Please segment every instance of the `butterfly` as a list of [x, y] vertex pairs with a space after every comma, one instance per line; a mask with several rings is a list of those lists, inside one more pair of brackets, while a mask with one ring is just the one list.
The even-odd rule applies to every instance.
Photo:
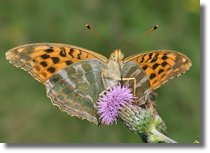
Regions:
[[33, 77], [46, 86], [46, 91], [53, 104], [58, 106], [62, 111], [66, 111], [70, 116], [77, 116], [82, 119], [86, 119], [94, 123], [98, 124], [99, 122], [96, 103], [99, 97], [99, 95], [111, 86], [116, 85], [120, 82], [126, 87], [127, 84], [137, 98], [136, 100], [138, 105], [145, 103], [149, 94], [154, 90], [162, 85], [167, 81], [174, 77], [176, 77], [185, 72], [190, 68], [192, 64], [190, 59], [181, 53], [169, 50], [156, 50], [145, 52], [130, 56], [124, 59], [124, 56], [120, 49], [113, 52], [108, 60], [104, 55], [79, 47], [71, 45], [52, 43], [36, 43], [34, 44], [29, 44], [20, 46], [12, 49], [6, 52], [6, 58], [11, 64], [30, 73]]

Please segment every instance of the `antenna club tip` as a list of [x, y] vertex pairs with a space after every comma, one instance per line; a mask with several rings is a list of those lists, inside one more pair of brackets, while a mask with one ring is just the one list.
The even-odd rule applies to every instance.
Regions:
[[90, 28], [90, 27], [87, 23], [86, 26], [89, 30]]
[[154, 28], [154, 31], [157, 27], [158, 29], [158, 25], [157, 24]]

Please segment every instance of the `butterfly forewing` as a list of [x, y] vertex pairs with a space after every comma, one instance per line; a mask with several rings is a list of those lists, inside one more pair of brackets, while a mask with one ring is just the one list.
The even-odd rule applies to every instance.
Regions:
[[46, 82], [50, 77], [63, 68], [74, 63], [87, 59], [99, 59], [104, 62], [108, 62], [107, 58], [99, 54], [89, 50], [75, 46], [62, 44], [44, 43], [39, 43], [35, 44], [30, 44], [17, 47], [10, 50], [6, 53], [6, 57], [9, 61], [9, 62], [17, 67], [25, 70], [30, 73], [33, 77], [42, 83], [46, 83]]
[[153, 50], [155, 51], [151, 51], [134, 55], [133, 55], [129, 57], [124, 60], [124, 63], [131, 61], [135, 62], [142, 67], [142, 68], [147, 74], [149, 79], [151, 90], [153, 90], [159, 87], [167, 81], [174, 77], [176, 77], [185, 72], [192, 66], [191, 62], [189, 58], [182, 54], [174, 51], [166, 50]]

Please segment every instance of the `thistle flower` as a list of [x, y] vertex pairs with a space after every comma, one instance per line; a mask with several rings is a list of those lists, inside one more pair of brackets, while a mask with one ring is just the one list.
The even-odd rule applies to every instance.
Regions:
[[135, 98], [128, 87], [121, 87], [121, 84], [117, 84], [119, 85], [113, 86], [106, 91], [102, 94], [100, 96], [98, 104], [98, 113], [101, 117], [98, 119], [102, 119], [102, 123], [104, 123], [108, 125], [113, 123], [113, 122], [117, 123], [117, 119], [119, 119], [126, 125], [129, 130], [136, 134], [139, 134], [141, 137], [145, 142], [154, 143], [160, 142], [177, 143], [164, 135], [165, 134], [167, 133], [165, 124], [164, 123], [162, 119], [158, 114], [154, 107], [154, 102], [153, 100], [149, 98], [147, 102], [144, 107], [144, 108], [136, 105], [133, 99]]
[[133, 101], [133, 97], [134, 98], [133, 94], [131, 94], [131, 89], [128, 88], [123, 86], [122, 88], [120, 83], [119, 85], [114, 86], [109, 89], [100, 96], [98, 104], [100, 104], [96, 107], [98, 107], [98, 114], [100, 115], [100, 119], [102, 119], [102, 123], [104, 123], [108, 125], [113, 123], [115, 120], [115, 123], [118, 117], [118, 111], [122, 109], [122, 105], [123, 105], [126, 103], [130, 103], [130, 105]]

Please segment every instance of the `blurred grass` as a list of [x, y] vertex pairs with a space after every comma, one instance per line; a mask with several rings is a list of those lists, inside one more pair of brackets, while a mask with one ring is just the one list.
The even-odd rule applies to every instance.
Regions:
[[175, 50], [187, 55], [192, 61], [193, 65], [190, 70], [181, 76], [168, 82], [160, 88], [156, 90], [158, 92], [157, 103], [157, 108], [168, 128], [168, 136], [173, 139], [181, 143], [193, 143], [197, 137], [200, 137], [200, 5], [199, 0], [174, 0], [170, 1], [166, 0], [129, 1], [123, 0], [112, 0], [103, 1], [91, 0], [85, 1], [79, 0], [75, 1], [59, 0], [61, 1], [39, 0], [8, 0], [6, 1], [0, 1], [0, 106], [0, 142], [26, 142], [53, 142], [98, 143], [135, 143], [142, 142], [138, 135], [132, 133], [119, 121], [117, 125], [98, 127], [85, 120], [81, 120], [76, 117], [71, 117], [66, 113], [60, 111], [58, 107], [52, 105], [49, 98], [46, 95], [45, 86], [41, 84], [25, 72], [11, 65], [5, 58], [5, 52], [10, 49], [23, 44], [43, 42], [54, 42], [74, 45], [86, 48], [102, 54], [108, 57], [113, 50], [85, 27], [87, 23], [103, 38], [116, 48], [120, 48], [145, 33], [157, 24], [159, 28], [147, 36], [124, 49], [123, 53], [127, 56], [145, 51], [160, 49]]

